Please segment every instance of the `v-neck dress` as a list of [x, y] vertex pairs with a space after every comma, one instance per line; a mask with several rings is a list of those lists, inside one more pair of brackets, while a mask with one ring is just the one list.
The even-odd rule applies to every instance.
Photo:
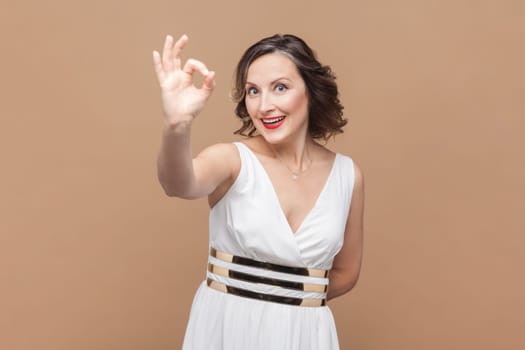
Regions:
[[[329, 270], [336, 255], [342, 247], [346, 223], [350, 207], [354, 182], [354, 169], [352, 159], [337, 153], [327, 179], [314, 205], [297, 230], [293, 232], [282, 209], [271, 181], [259, 159], [244, 143], [236, 142], [241, 164], [238, 176], [228, 191], [210, 211], [209, 224], [209, 236], [210, 248], [237, 256], [279, 265]], [[332, 314], [328, 306], [310, 307], [283, 304], [224, 293], [209, 287], [205, 280], [197, 290], [192, 306], [183, 345], [183, 350], [328, 350], [339, 349], [337, 334]]]

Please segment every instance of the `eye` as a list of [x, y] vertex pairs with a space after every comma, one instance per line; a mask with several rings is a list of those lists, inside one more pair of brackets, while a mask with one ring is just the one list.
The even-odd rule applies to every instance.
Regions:
[[287, 90], [287, 86], [281, 83], [280, 83], [275, 86], [275, 90], [279, 92], [283, 92]]
[[253, 87], [248, 87], [246, 91], [247, 95], [248, 95], [252, 96], [257, 94], [258, 92], [257, 88]]

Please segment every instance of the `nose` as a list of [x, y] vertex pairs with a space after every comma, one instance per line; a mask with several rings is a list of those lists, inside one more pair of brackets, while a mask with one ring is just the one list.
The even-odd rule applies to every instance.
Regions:
[[268, 116], [271, 112], [275, 110], [275, 107], [272, 95], [266, 92], [261, 92], [260, 97], [259, 108], [259, 112], [264, 116]]

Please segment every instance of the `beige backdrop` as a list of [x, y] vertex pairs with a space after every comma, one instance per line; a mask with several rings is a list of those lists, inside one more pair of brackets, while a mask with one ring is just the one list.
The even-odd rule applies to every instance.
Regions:
[[330, 303], [337, 322], [342, 349], [378, 350], [459, 349], [525, 349], [523, 254], [525, 223], [523, 209], [525, 166], [523, 137], [525, 110], [525, 3], [521, 1], [418, 0], [334, 1], [161, 1], [136, 2], [113, 0], [70, 1], [60, 0], [26, 2], [7, 0], [0, 5], [1, 78], [0, 129], [0, 348], [12, 350], [179, 349], [193, 295], [206, 272], [208, 203], [166, 198], [156, 180], [155, 159], [160, 140], [161, 118], [159, 91], [151, 63], [151, 50], [160, 48], [166, 33], [191, 36], [185, 55], [201, 59], [217, 72], [218, 85], [207, 107], [195, 123], [193, 144], [196, 152], [212, 142], [236, 140], [231, 132], [237, 126], [229, 96], [233, 68], [245, 48], [256, 40], [277, 32], [301, 35], [336, 72], [349, 125], [329, 146], [355, 158], [365, 171], [367, 193], [365, 254], [361, 278], [353, 292]]

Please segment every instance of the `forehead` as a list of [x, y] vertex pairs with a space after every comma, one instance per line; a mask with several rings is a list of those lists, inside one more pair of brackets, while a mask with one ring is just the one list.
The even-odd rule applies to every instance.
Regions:
[[250, 64], [247, 74], [247, 81], [253, 83], [263, 83], [269, 81], [273, 81], [280, 78], [287, 78], [292, 80], [301, 79], [301, 77], [295, 64], [289, 57], [281, 53], [271, 53], [259, 57]]

